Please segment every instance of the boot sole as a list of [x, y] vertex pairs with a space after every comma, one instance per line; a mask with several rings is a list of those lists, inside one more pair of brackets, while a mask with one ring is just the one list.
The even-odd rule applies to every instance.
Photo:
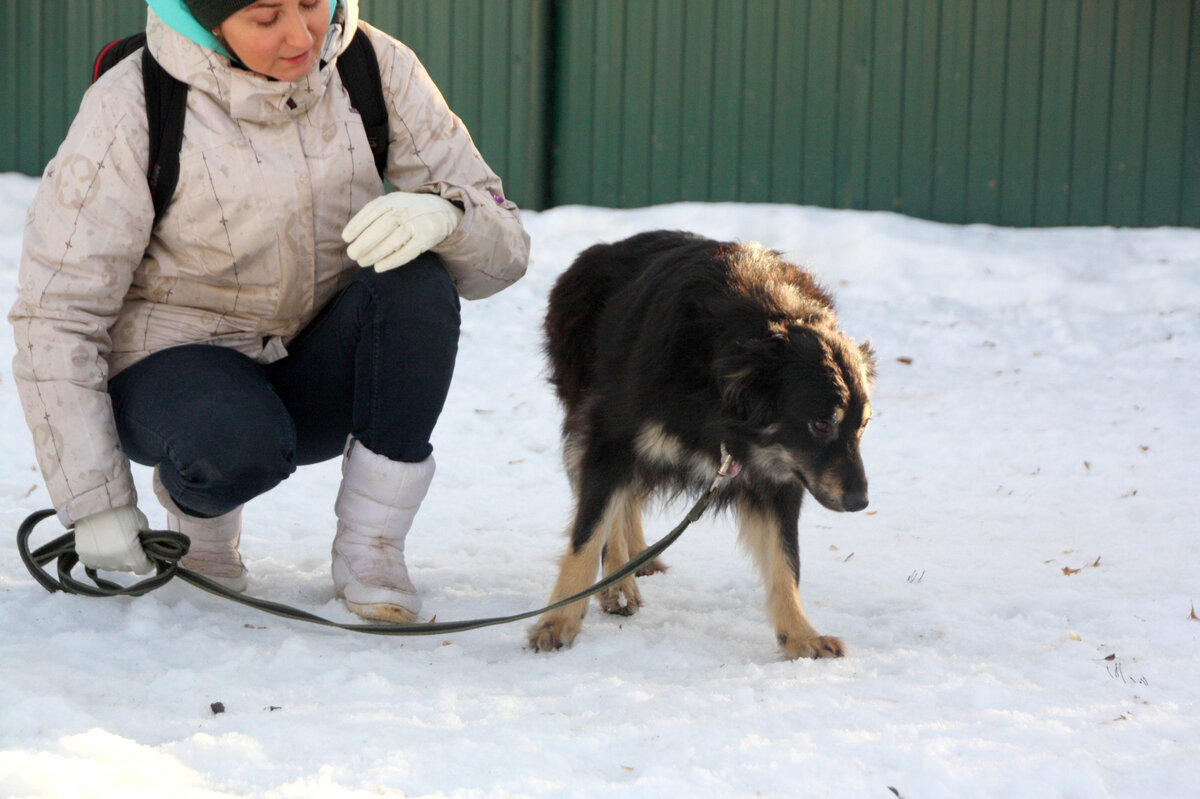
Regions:
[[217, 572], [205, 570], [205, 563], [189, 563], [186, 558], [180, 561], [180, 565], [217, 583], [227, 589], [239, 593], [245, 593], [248, 583], [248, 572], [243, 568], [239, 574], [230, 574], [230, 570], [224, 569]]
[[352, 613], [366, 620], [405, 624], [415, 623], [417, 617], [412, 611], [397, 605], [382, 603], [362, 604], [344, 600], [347, 607]]

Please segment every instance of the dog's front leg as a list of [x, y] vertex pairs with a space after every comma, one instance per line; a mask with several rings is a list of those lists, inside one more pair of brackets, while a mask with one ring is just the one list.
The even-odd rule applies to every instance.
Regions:
[[789, 496], [768, 508], [760, 508], [748, 502], [738, 503], [742, 542], [751, 552], [761, 571], [766, 589], [768, 615], [774, 627], [778, 643], [788, 657], [793, 659], [842, 657], [845, 652], [843, 642], [836, 637], [820, 635], [808, 620], [802, 605], [799, 583], [798, 525], [799, 497], [793, 502]]
[[[616, 514], [624, 512], [628, 490], [600, 490], [584, 481], [583, 495], [579, 501], [567, 552], [563, 559], [557, 581], [549, 603], [554, 604], [586, 589], [594, 582], [600, 565], [602, 551]], [[538, 652], [552, 651], [570, 645], [580, 631], [588, 603], [586, 598], [544, 614], [529, 632], [529, 647]]]

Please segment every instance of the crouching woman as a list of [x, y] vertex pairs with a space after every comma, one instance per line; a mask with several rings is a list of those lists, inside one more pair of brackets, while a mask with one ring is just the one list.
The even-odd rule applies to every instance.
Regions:
[[148, 524], [139, 509], [129, 461], [153, 467], [153, 491], [167, 512], [167, 525], [192, 539], [184, 565], [243, 590], [247, 575], [238, 550], [242, 505], [285, 480], [298, 466], [343, 457], [332, 551], [332, 583], [352, 611], [368, 619], [412, 621], [421, 605], [404, 563], [405, 538], [435, 472], [430, 439], [450, 386], [459, 334], [459, 298], [484, 298], [517, 280], [527, 267], [528, 238], [513, 204], [410, 48], [362, 22], [380, 66], [390, 137], [384, 183], [335, 63], [359, 28], [357, 0], [149, 0], [146, 47], [161, 67], [188, 86], [178, 186], [157, 223], [146, 175], [149, 146], [141, 57], [127, 57], [89, 89], [65, 140], [47, 168], [29, 211], [21, 259], [19, 296], [9, 315], [17, 345], [14, 373], [44, 479], [61, 521], [75, 530], [77, 552], [85, 566], [142, 573], [152, 568], [136, 537]]

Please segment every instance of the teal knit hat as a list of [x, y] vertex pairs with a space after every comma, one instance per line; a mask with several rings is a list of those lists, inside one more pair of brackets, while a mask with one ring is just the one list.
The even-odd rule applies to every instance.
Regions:
[[185, 0], [186, 4], [194, 17], [206, 30], [211, 30], [217, 27], [231, 15], [245, 7], [252, 4], [256, 0]]

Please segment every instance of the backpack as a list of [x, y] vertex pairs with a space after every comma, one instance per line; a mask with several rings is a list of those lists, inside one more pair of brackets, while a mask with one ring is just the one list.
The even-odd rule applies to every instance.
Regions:
[[[153, 57], [145, 45], [145, 32], [140, 32], [112, 41], [99, 51], [94, 61], [92, 79], [93, 83], [112, 66], [140, 49], [149, 133], [149, 154], [147, 178], [153, 201], [155, 226], [161, 217], [174, 194], [179, 172], [179, 154], [182, 142], [188, 85], [171, 76]], [[388, 117], [378, 62], [366, 32], [359, 27], [348, 48], [338, 57], [337, 67], [354, 109], [359, 112], [379, 174], [383, 178], [387, 162], [388, 136]]]

